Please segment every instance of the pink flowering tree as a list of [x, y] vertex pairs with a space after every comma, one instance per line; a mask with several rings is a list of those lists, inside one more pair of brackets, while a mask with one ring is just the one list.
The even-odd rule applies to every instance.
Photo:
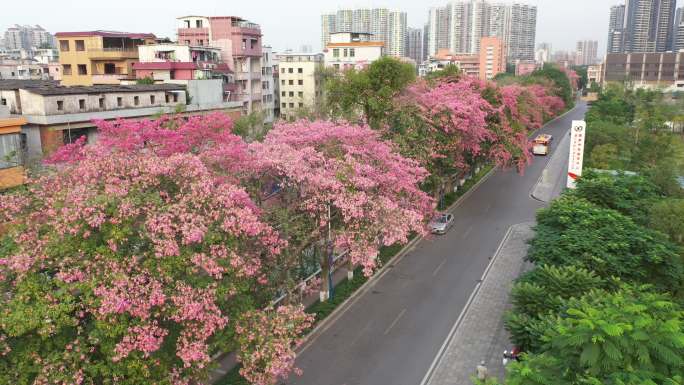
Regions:
[[[0, 383], [25, 384], [197, 384], [207, 377], [213, 353], [239, 350], [246, 375], [260, 385], [269, 385], [292, 369], [292, 351], [298, 335], [311, 321], [299, 308], [284, 307], [276, 312], [259, 310], [270, 300], [273, 292], [266, 289], [268, 266], [285, 244], [274, 230], [260, 219], [260, 211], [245, 191], [208, 168], [203, 157], [181, 148], [160, 155], [146, 149], [123, 152], [96, 147], [75, 149], [80, 161], [58, 165], [54, 171], [30, 183], [24, 191], [0, 199], [0, 223], [10, 222], [0, 244]], [[262, 315], [273, 321], [261, 326], [259, 341], [249, 341], [240, 325]], [[267, 357], [262, 354], [263, 349], [270, 349]]]
[[377, 265], [379, 246], [407, 242], [411, 232], [423, 232], [426, 220], [432, 213], [433, 201], [418, 187], [428, 174], [416, 162], [396, 154], [390, 143], [379, 140], [379, 133], [367, 127], [343, 123], [299, 121], [291, 124], [278, 124], [266, 137], [263, 143], [254, 143], [249, 146], [253, 157], [259, 161], [256, 166], [265, 177], [278, 182], [282, 192], [264, 208], [274, 213], [279, 212], [279, 229], [288, 242], [290, 255], [296, 259], [305, 248], [314, 246], [321, 257], [322, 277], [321, 299], [327, 299], [327, 273], [330, 266], [326, 257], [332, 247], [338, 251], [346, 250], [352, 265], [362, 265], [366, 274], [370, 274]]

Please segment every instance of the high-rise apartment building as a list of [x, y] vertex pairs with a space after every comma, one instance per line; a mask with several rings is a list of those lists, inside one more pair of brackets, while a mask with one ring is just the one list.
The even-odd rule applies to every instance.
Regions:
[[680, 50], [684, 49], [684, 7], [679, 7], [676, 11], [672, 34], [672, 51], [677, 52]]
[[16, 25], [7, 29], [4, 34], [4, 44], [6, 49], [11, 50], [20, 50], [18, 49], [30, 50], [38, 48], [54, 48], [54, 37], [42, 27], [38, 25], [33, 26], [27, 25], [24, 26]]
[[583, 41], [578, 41], [576, 47], [576, 55], [575, 64], [580, 66], [587, 65], [591, 65], [595, 64], [598, 60], [598, 41], [585, 40]]
[[609, 31], [607, 43], [607, 53], [620, 53], [624, 51], [625, 17], [626, 5], [616, 5], [611, 7], [610, 12], [609, 27]]
[[372, 34], [372, 40], [377, 41], [384, 42], [386, 50], [386, 54], [399, 57], [406, 55], [405, 51], [407, 35], [407, 16], [405, 12], [393, 11], [386, 8], [363, 8], [359, 9], [347, 9], [339, 10], [335, 13], [322, 14], [321, 19], [321, 39], [322, 47], [325, 48], [330, 42], [330, 34], [341, 32], [362, 33], [368, 33]]
[[408, 28], [407, 33], [406, 56], [410, 58], [418, 65], [423, 62], [424, 58], [423, 53], [424, 52], [423, 45], [423, 28]]
[[533, 60], [535, 52], [536, 24], [537, 7], [518, 3], [509, 4], [499, 3], [491, 3], [485, 0], [461, 0], [451, 2], [445, 7], [431, 8], [429, 14], [429, 40], [428, 55], [435, 55], [441, 48], [447, 48], [454, 53], [473, 54], [479, 52], [480, 38], [490, 36], [499, 37], [507, 48], [507, 60]]
[[260, 111], [262, 100], [262, 35], [259, 25], [235, 16], [214, 16], [210, 17], [196, 16], [187, 16], [178, 18], [178, 42], [185, 45], [210, 46], [220, 48], [223, 62], [227, 64], [234, 73], [235, 81], [237, 85], [237, 97], [243, 104], [243, 110], [247, 112]]
[[676, 5], [676, 0], [627, 0], [625, 10], [623, 52], [664, 52], [672, 49], [672, 37]]
[[272, 123], [275, 119], [275, 80], [273, 71], [274, 67], [274, 52], [270, 46], [262, 46], [262, 59], [261, 63], [262, 81], [262, 108], [265, 123]]
[[490, 80], [500, 73], [506, 72], [506, 50], [501, 39], [497, 37], [483, 37], [480, 42], [479, 61], [479, 78], [483, 80]]
[[540, 43], [537, 45], [537, 49], [535, 53], [535, 62], [538, 63], [543, 64], [552, 60], [552, 45], [549, 43]]

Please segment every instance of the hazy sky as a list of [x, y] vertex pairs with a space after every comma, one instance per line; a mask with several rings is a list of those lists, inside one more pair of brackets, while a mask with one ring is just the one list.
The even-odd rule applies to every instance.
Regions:
[[[342, 8], [369, 7], [384, 7], [407, 11], [409, 27], [421, 27], [427, 20], [428, 7], [445, 5], [447, 0], [366, 0], [240, 0], [120, 0], [106, 1], [60, 0], [7, 1], [3, 0], [0, 13], [0, 27], [2, 31], [11, 24], [39, 24], [51, 32], [103, 29], [136, 32], [151, 32], [161, 37], [167, 36], [175, 39], [176, 17], [190, 14], [203, 15], [237, 15], [261, 25], [265, 44], [270, 44], [277, 50], [291, 48], [297, 50], [302, 44], [310, 44], [314, 50], [320, 49], [320, 14]], [[538, 6], [537, 29], [537, 42], [552, 42], [554, 50], [573, 50], [576, 42], [583, 39], [599, 40], [600, 56], [605, 50], [610, 5], [620, 4], [623, 0], [517, 0]], [[491, 0], [509, 2], [512, 0]]]

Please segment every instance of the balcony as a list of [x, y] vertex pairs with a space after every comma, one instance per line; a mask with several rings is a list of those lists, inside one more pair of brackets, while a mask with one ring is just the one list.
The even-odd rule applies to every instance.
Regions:
[[262, 76], [261, 72], [252, 72], [250, 77], [250, 72], [236, 72], [235, 75], [235, 79], [238, 80], [260, 80]]
[[128, 59], [138, 59], [138, 52], [137, 48], [133, 49], [111, 48], [104, 48], [100, 49], [89, 50], [88, 52], [91, 60], [110, 60], [121, 59], [119, 60]]

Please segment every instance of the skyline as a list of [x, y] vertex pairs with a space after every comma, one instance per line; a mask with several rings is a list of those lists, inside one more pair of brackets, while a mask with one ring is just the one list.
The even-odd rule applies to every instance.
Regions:
[[[271, 45], [277, 52], [287, 49], [297, 50], [304, 45], [310, 45], [315, 51], [320, 49], [321, 24], [321, 14], [346, 8], [369, 7], [383, 7], [408, 12], [408, 27], [421, 27], [427, 20], [429, 7], [446, 5], [447, 1], [430, 0], [419, 4], [405, 0], [388, 1], [384, 3], [352, 1], [300, 1], [297, 7], [292, 7], [288, 2], [262, 1], [243, 3], [229, 7], [217, 0], [209, 0], [191, 8], [178, 0], [138, 2], [123, 0], [115, 4], [100, 3], [94, 4], [72, 0], [59, 4], [42, 0], [38, 0], [36, 7], [28, 8], [17, 3], [11, 3], [4, 6], [4, 24], [0, 24], [2, 31], [15, 24], [39, 24], [50, 32], [93, 30], [97, 29], [133, 32], [150, 32], [160, 37], [175, 39], [176, 18], [185, 15], [237, 15], [261, 25], [265, 45]], [[578, 40], [597, 40], [599, 44], [599, 55], [605, 54], [610, 6], [621, 2], [609, 0], [580, 0], [558, 3], [552, 0], [530, 0], [522, 2], [538, 6], [537, 38], [535, 43], [546, 42], [551, 43], [555, 51], [573, 51]], [[71, 18], [65, 17], [55, 20], [53, 14], [64, 14], [65, 5], [79, 11]], [[581, 19], [585, 21], [577, 27], [564, 29], [557, 26]], [[86, 19], [79, 19], [76, 15], [86, 15]], [[508, 4], [513, 1], [501, 1]]]

